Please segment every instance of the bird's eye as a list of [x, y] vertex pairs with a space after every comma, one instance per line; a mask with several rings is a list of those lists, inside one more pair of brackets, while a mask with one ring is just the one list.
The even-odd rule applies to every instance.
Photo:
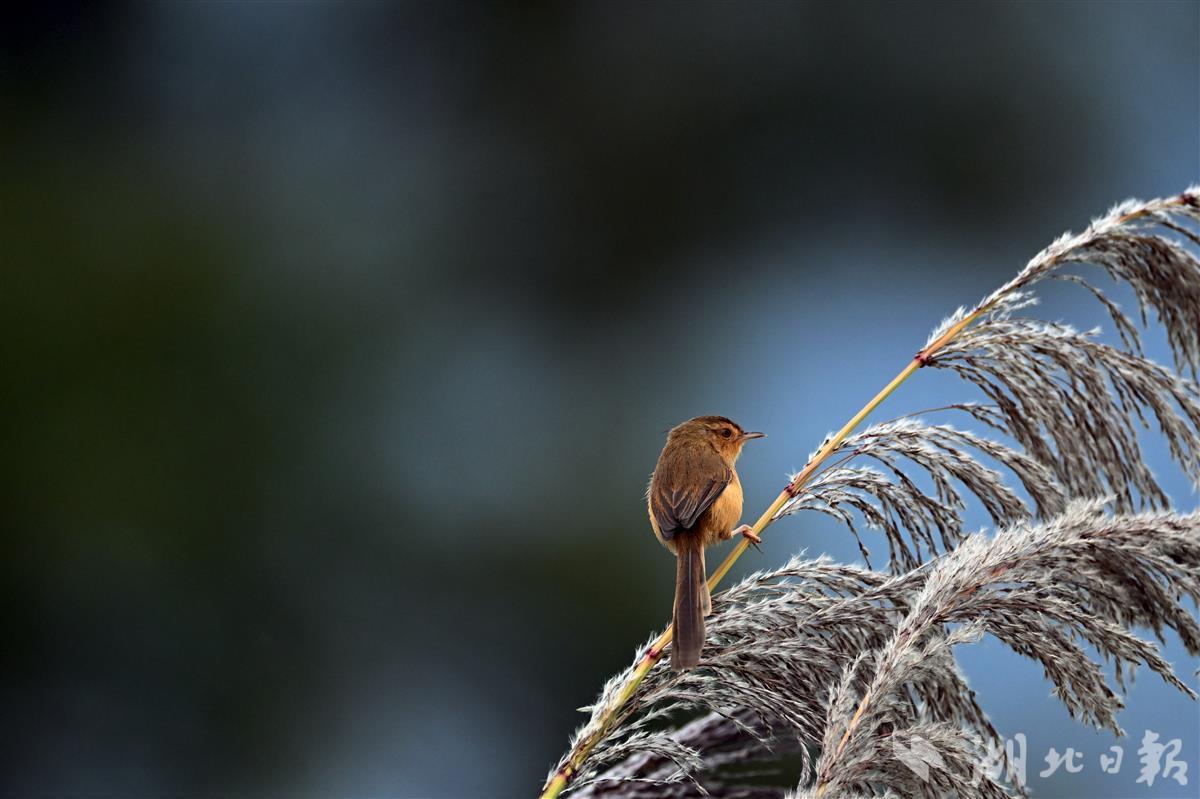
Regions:
[[732, 437], [732, 430], [728, 428], [721, 429], [721, 434], [724, 438], [728, 439]]

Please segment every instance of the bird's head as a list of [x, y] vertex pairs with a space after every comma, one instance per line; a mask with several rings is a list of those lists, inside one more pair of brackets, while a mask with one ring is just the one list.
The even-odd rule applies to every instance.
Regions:
[[682, 423], [670, 431], [670, 438], [693, 438], [707, 441], [731, 463], [736, 460], [744, 444], [749, 440], [765, 437], [764, 433], [744, 430], [739, 424], [723, 416], [700, 416]]

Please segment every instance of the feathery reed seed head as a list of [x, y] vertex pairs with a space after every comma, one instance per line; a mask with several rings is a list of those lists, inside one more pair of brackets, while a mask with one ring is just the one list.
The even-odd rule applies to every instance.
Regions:
[[[795, 796], [1009, 796], [1002, 778], [979, 767], [996, 761], [999, 738], [956, 665], [953, 648], [987, 633], [1039, 664], [1069, 713], [1087, 724], [1116, 732], [1125, 676], [1143, 664], [1186, 695], [1195, 697], [1151, 644], [1131, 633], [1147, 627], [1160, 639], [1171, 629], [1191, 655], [1200, 654], [1200, 626], [1183, 601], [1200, 602], [1200, 515], [1168, 512], [1169, 499], [1144, 461], [1138, 435], [1153, 419], [1178, 466], [1200, 486], [1200, 391], [1192, 380], [1200, 369], [1200, 264], [1191, 248], [1199, 244], [1200, 186], [1174, 197], [1121, 203], [1078, 234], [1065, 234], [1031, 259], [1018, 274], [969, 311], [961, 307], [938, 327], [910, 366], [817, 451], [758, 523], [758, 529], [783, 516], [814, 510], [847, 524], [868, 559], [855, 521], [882, 532], [889, 547], [888, 572], [795, 558], [779, 569], [752, 574], [715, 598], [701, 669], [675, 673], [660, 663], [662, 636], [641, 651], [633, 666], [610, 680], [547, 783], [547, 798], [565, 789], [581, 796], [776, 798], [784, 789], [746, 780], [745, 767], [790, 752], [804, 772]], [[1011, 438], [1019, 449], [955, 427], [902, 417], [850, 435], [852, 428], [920, 366], [950, 370], [977, 388], [990, 402], [946, 405]], [[1020, 315], [1037, 303], [1031, 288], [1047, 277], [1082, 286], [1108, 311], [1122, 346], [1103, 343], [1096, 334]], [[1151, 310], [1166, 331], [1176, 371], [1145, 359], [1138, 326], [1087, 278], [1061, 269], [1087, 263], [1133, 288], [1143, 326]], [[962, 514], [969, 501], [978, 502], [1000, 530], [994, 537], [964, 535]], [[1114, 664], [1115, 689], [1084, 647]], [[1005, 472], [1016, 478], [1029, 501], [1007, 484]], [[924, 474], [932, 490], [919, 487], [915, 474]], [[703, 712], [680, 726], [682, 714]]]

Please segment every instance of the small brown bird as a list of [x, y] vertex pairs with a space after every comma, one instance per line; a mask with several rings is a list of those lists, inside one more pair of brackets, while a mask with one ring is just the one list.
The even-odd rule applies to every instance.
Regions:
[[698, 664], [705, 633], [704, 617], [711, 612], [711, 599], [706, 579], [704, 548], [731, 538], [738, 532], [758, 544], [760, 540], [746, 524], [733, 530], [742, 513], [743, 493], [734, 465], [745, 442], [751, 439], [765, 437], [761, 432], [746, 432], [735, 422], [720, 416], [700, 416], [682, 423], [671, 430], [650, 481], [647, 497], [650, 520], [656, 536], [677, 558], [672, 667], [683, 671]]

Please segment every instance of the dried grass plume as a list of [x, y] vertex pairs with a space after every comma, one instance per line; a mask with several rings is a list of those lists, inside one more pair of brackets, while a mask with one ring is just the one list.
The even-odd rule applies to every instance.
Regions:
[[[788, 789], [781, 775], [765, 780], [784, 758], [799, 764], [790, 784], [796, 797], [911, 796], [999, 797], [1023, 792], [1007, 772], [999, 738], [954, 659], [954, 648], [988, 634], [1039, 665], [1068, 713], [1083, 723], [1117, 733], [1125, 678], [1143, 665], [1191, 700], [1196, 695], [1137, 629], [1176, 636], [1191, 655], [1200, 655], [1200, 629], [1193, 611], [1200, 598], [1200, 514], [1176, 511], [1143, 455], [1141, 438], [1153, 426], [1181, 472], [1200, 487], [1200, 269], [1197, 258], [1200, 188], [1173, 197], [1121, 203], [1078, 234], [1065, 234], [1037, 255], [1014, 277], [970, 310], [960, 309], [943, 322], [908, 366], [840, 430], [827, 439], [754, 526], [757, 532], [781, 517], [817, 512], [844, 523], [858, 542], [866, 567], [794, 558], [781, 568], [753, 574], [715, 597], [700, 669], [675, 673], [660, 664], [671, 630], [640, 648], [631, 667], [610, 680], [545, 785], [543, 799], [568, 791], [576, 796], [778, 798]], [[924, 366], [956, 373], [982, 398], [941, 407], [990, 435], [912, 414], [853, 433], [866, 416]], [[1067, 281], [1098, 300], [1112, 321], [1120, 344], [1033, 316], [1035, 286], [1044, 279]], [[1156, 318], [1171, 348], [1173, 369], [1146, 359], [1139, 326], [1094, 282], [1095, 270], [1132, 288], [1141, 328]], [[991, 536], [966, 533], [963, 513], [972, 503], [986, 511], [998, 531]], [[865, 531], [881, 534], [887, 553], [886, 571], [874, 571]], [[746, 547], [742, 543], [709, 579], [714, 586]], [[1112, 685], [1088, 651], [1115, 665]]]

